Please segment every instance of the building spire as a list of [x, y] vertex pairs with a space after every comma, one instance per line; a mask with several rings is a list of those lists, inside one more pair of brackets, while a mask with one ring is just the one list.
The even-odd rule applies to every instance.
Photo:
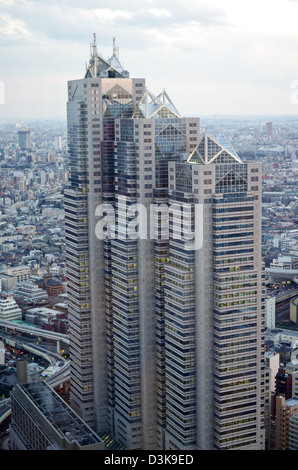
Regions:
[[92, 53], [92, 57], [94, 58], [97, 54], [97, 48], [96, 37], [96, 33], [93, 33], [93, 38]]
[[116, 39], [117, 38], [113, 37], [113, 56], [115, 56], [118, 60], [119, 58], [119, 50], [117, 46], [116, 45]]

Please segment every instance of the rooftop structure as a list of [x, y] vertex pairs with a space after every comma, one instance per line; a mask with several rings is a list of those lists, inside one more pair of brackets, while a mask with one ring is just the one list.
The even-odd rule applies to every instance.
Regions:
[[111, 57], [106, 60], [102, 56], [98, 54], [97, 47], [96, 36], [94, 33], [93, 38], [93, 43], [90, 49], [90, 58], [88, 66], [86, 67], [86, 71], [85, 78], [128, 78], [129, 76], [128, 71], [124, 70], [119, 60], [119, 53], [118, 48], [116, 45], [115, 38], [113, 38], [113, 53]]
[[181, 116], [174, 104], [165, 90], [164, 90], [157, 96], [150, 92], [147, 88], [140, 102], [138, 107], [133, 116], [135, 118], [155, 118], [153, 119], [162, 118], [181, 118]]
[[208, 164], [225, 163], [242, 163], [237, 153], [233, 148], [226, 138], [222, 133], [216, 138], [210, 135], [205, 132], [204, 136], [197, 146], [190, 155], [187, 161], [190, 163]]
[[104, 446], [100, 437], [86, 425], [76, 413], [67, 405], [65, 401], [44, 382], [39, 382], [18, 384], [11, 393], [11, 417], [10, 434], [12, 450], [48, 450], [52, 449], [65, 450], [103, 450]]

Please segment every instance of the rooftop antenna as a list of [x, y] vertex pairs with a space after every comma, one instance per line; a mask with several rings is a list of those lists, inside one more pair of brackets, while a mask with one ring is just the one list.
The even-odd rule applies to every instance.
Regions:
[[93, 33], [93, 47], [92, 45], [93, 52], [93, 56], [94, 58], [97, 54], [97, 48], [96, 39], [96, 35], [97, 34]]
[[116, 40], [114, 36], [113, 41], [113, 55], [118, 58], [120, 57], [118, 57], [119, 53], [118, 48], [116, 45]]
[[96, 77], [97, 77], [97, 64], [98, 66], [97, 59], [97, 50], [96, 35], [97, 34], [93, 33], [93, 40], [92, 51], [92, 55], [91, 59], [93, 59], [93, 76]]

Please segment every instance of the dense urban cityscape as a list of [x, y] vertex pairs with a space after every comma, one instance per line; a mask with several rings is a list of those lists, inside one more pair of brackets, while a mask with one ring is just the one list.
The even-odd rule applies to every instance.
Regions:
[[[153, 463], [192, 463], [177, 460], [177, 455], [189, 458], [197, 450], [298, 450], [298, 115], [205, 115], [183, 116], [164, 88], [158, 95], [148, 90], [145, 78], [132, 78], [120, 61], [115, 41], [110, 59], [100, 56], [94, 34], [85, 76], [67, 82], [67, 109], [65, 120], [1, 120], [0, 129], [0, 450], [110, 450], [115, 463], [137, 464], [125, 451], [148, 451]], [[150, 213], [154, 222], [152, 227], [140, 216]], [[157, 461], [154, 452], [163, 457], [170, 461]], [[200, 246], [190, 243], [200, 235]]]
[[[47, 331], [68, 334], [68, 307], [65, 241], [64, 190], [67, 185], [69, 173], [67, 154], [67, 131], [65, 122], [18, 122], [14, 123], [2, 123], [0, 141], [1, 163], [0, 177], [1, 185], [1, 292], [0, 321], [9, 321], [14, 325], [27, 325]], [[276, 441], [276, 405], [282, 417], [289, 410], [298, 410], [298, 397], [295, 392], [298, 369], [296, 356], [298, 341], [297, 315], [298, 311], [298, 287], [297, 283], [298, 263], [298, 200], [297, 196], [298, 150], [298, 119], [278, 116], [266, 117], [201, 117], [201, 131], [216, 135], [223, 132], [243, 160], [262, 162], [262, 255], [265, 265], [266, 307], [265, 356], [266, 366], [271, 374], [268, 398], [270, 405], [267, 412], [267, 449], [295, 448], [295, 441], [289, 441], [290, 431], [294, 440], [295, 434], [288, 417], [286, 427], [286, 441], [282, 443]], [[17, 381], [17, 367], [26, 357], [28, 382], [47, 381], [61, 369], [68, 358], [68, 347], [65, 343], [62, 358], [46, 359], [33, 348], [38, 344], [45, 350], [56, 352], [55, 340], [37, 335], [20, 330], [8, 329], [1, 325], [2, 345], [0, 386], [3, 405]], [[2, 424], [2, 448], [8, 448], [10, 413]], [[69, 375], [66, 381], [54, 389], [68, 402]], [[106, 436], [108, 444], [113, 449], [123, 448], [110, 436]], [[15, 338], [12, 342], [6, 341], [7, 330]], [[291, 382], [286, 391], [280, 383]], [[23, 342], [33, 347], [19, 346]]]

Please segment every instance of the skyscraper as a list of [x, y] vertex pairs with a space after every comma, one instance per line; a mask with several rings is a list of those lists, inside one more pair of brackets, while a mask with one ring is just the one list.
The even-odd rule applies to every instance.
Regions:
[[167, 407], [165, 445], [167, 449], [264, 449], [264, 335], [265, 325], [262, 272], [261, 241], [261, 165], [254, 163], [243, 163], [222, 134], [215, 138], [205, 134], [197, 148], [190, 156], [187, 163], [169, 163], [169, 202], [185, 201], [189, 206], [189, 216], [194, 218], [194, 209], [197, 204], [202, 208], [202, 225], [199, 249], [189, 249], [187, 239], [176, 240], [170, 239], [169, 263], [165, 266], [165, 325], [166, 333], [165, 356], [166, 396]]
[[[111, 243], [111, 297], [112, 301], [111, 320], [113, 327], [113, 339], [110, 343], [109, 357], [113, 359], [113, 374], [110, 378], [110, 384], [114, 401], [109, 408], [113, 418], [115, 437], [129, 448], [141, 448], [154, 449], [159, 445], [158, 423], [164, 419], [164, 339], [163, 272], [168, 254], [168, 240], [158, 237], [157, 226], [154, 222], [155, 212], [150, 219], [151, 208], [167, 202], [167, 168], [169, 160], [176, 160], [180, 161], [197, 146], [199, 135], [199, 118], [182, 118], [164, 89], [157, 97], [147, 89], [133, 117], [129, 119], [116, 119], [115, 149], [114, 154], [115, 176], [115, 193], [117, 232]], [[138, 229], [134, 234], [132, 224]], [[112, 362], [108, 369], [112, 370]], [[195, 136], [193, 140], [188, 137]]]
[[71, 399], [72, 405], [85, 421], [98, 431], [108, 429], [108, 376], [111, 372], [107, 368], [109, 343], [111, 334], [109, 285], [106, 284], [105, 273], [110, 271], [109, 260], [105, 259], [110, 249], [110, 239], [106, 244], [95, 236], [95, 209], [106, 201], [114, 203], [114, 168], [113, 155], [115, 118], [132, 116], [144, 91], [145, 81], [141, 79], [131, 79], [119, 62], [115, 45], [110, 60], [104, 60], [97, 52], [96, 38], [94, 37], [89, 64], [83, 79], [69, 81], [68, 88], [67, 118], [69, 162], [70, 172], [69, 185], [65, 192], [65, 220], [69, 305], [71, 372]]
[[71, 404], [86, 422], [98, 432], [109, 431], [126, 449], [184, 449], [263, 448], [263, 419], [262, 356], [264, 320], [262, 306], [262, 268], [260, 248], [261, 194], [260, 165], [243, 163], [222, 134], [216, 139], [206, 135], [200, 140], [200, 119], [182, 117], [165, 90], [156, 96], [146, 88], [145, 79], [133, 78], [121, 67], [115, 42], [111, 59], [106, 60], [98, 55], [95, 37], [85, 78], [68, 82], [68, 138], [70, 171], [69, 186], [65, 191], [65, 220], [68, 276], [71, 371]]
[[28, 130], [25, 129], [23, 130], [18, 131], [18, 135], [19, 145], [22, 151], [23, 150], [30, 150], [31, 148], [31, 136], [30, 129]]

